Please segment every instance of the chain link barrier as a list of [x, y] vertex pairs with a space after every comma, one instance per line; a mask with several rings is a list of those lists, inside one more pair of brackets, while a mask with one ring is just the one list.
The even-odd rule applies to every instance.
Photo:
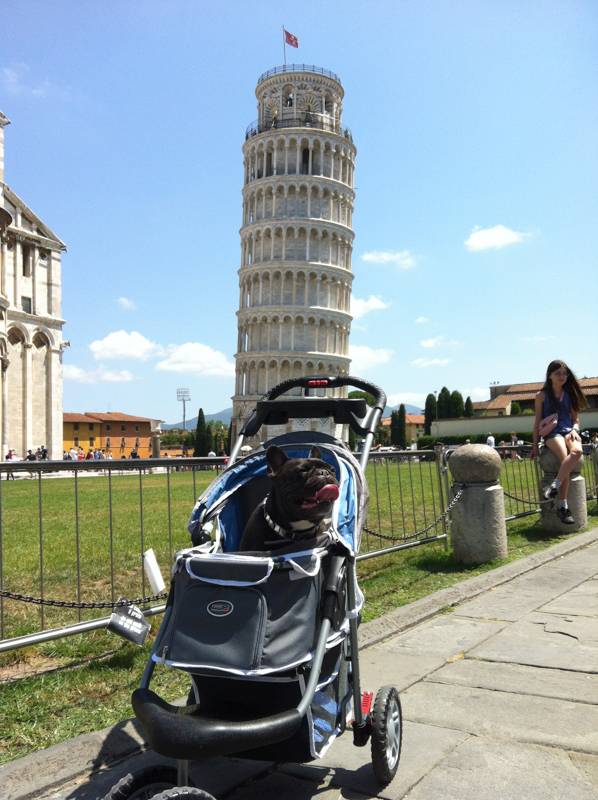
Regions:
[[[433, 522], [425, 528], [409, 537], [407, 538], [419, 538], [438, 525], [450, 512], [460, 499], [467, 487], [465, 483], [462, 488], [457, 493], [451, 502], [442, 514]], [[398, 537], [388, 536], [372, 530], [365, 525], [364, 531], [376, 537], [387, 541], [394, 542], [401, 540], [406, 537]]]
[[94, 603], [62, 601], [43, 598], [36, 598], [29, 596], [4, 590], [0, 590], [0, 597], [24, 602], [33, 604], [53, 607], [79, 609], [100, 609], [142, 605], [161, 599], [165, 599], [169, 596], [166, 592], [149, 597], [143, 598], [137, 598], [133, 600], [121, 600], [110, 602], [102, 602]]

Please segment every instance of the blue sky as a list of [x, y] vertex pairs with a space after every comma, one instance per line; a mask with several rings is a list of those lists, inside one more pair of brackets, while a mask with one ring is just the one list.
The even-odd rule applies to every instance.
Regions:
[[287, 49], [287, 60], [324, 67], [338, 73], [345, 89], [343, 122], [351, 128], [357, 148], [352, 347], [354, 373], [382, 385], [393, 403], [422, 404], [427, 393], [445, 386], [485, 400], [489, 384], [542, 380], [549, 360], [562, 357], [581, 377], [598, 375], [596, 338], [597, 262], [598, 5], [591, 0], [414, 0], [387, 2], [223, 2], [96, 0], [4, 0], [0, 7], [0, 108], [13, 123], [5, 129], [5, 181], [68, 246], [63, 259], [63, 334], [72, 344], [65, 352], [64, 411], [120, 411], [175, 422], [183, 417], [175, 389], [190, 388], [187, 417], [228, 407], [233, 390], [244, 130], [256, 117], [255, 86], [260, 73], [283, 63], [282, 24], [299, 39], [299, 50]]

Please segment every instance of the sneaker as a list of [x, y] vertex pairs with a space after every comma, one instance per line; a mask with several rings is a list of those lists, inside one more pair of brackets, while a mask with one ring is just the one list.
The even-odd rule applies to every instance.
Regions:
[[548, 501], [554, 499], [558, 494], [558, 489], [553, 485], [549, 485], [542, 490], [542, 495], [544, 500]]
[[571, 512], [569, 508], [561, 507], [557, 509], [556, 513], [561, 522], [567, 525], [574, 525], [574, 519]]

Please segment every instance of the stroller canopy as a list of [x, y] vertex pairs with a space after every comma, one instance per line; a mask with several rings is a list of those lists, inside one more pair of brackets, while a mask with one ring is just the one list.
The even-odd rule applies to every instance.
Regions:
[[237, 550], [249, 515], [268, 492], [269, 482], [267, 475], [266, 452], [268, 446], [276, 444], [283, 449], [290, 458], [307, 458], [314, 444], [320, 448], [323, 460], [332, 465], [339, 483], [339, 498], [333, 505], [332, 524], [340, 539], [352, 554], [357, 553], [359, 549], [368, 499], [364, 478], [358, 463], [350, 452], [340, 442], [323, 434], [299, 434], [285, 434], [257, 447], [252, 453], [236, 462], [228, 468], [208, 487], [195, 504], [187, 527], [194, 540], [198, 539], [201, 532], [211, 533], [215, 521], [223, 552], [233, 552]]

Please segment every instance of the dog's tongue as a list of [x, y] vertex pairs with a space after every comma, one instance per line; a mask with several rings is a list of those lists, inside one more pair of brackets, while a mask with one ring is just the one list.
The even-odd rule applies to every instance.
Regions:
[[319, 502], [333, 502], [337, 500], [339, 496], [339, 490], [337, 485], [333, 484], [328, 484], [321, 489], [316, 493], [315, 498], [316, 503]]

